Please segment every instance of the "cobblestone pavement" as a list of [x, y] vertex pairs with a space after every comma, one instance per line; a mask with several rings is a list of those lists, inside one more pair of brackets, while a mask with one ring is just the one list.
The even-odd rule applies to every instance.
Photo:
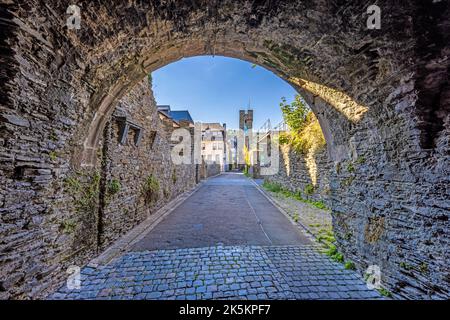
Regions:
[[69, 290], [64, 286], [48, 298], [55, 299], [254, 299], [378, 299], [382, 297], [376, 291], [368, 290], [364, 282], [356, 272], [347, 269], [318, 252], [319, 248], [296, 226], [289, 221], [244, 175], [225, 174], [209, 180], [195, 193], [186, 200], [124, 254], [109, 264], [95, 268], [86, 267], [81, 270], [81, 289]]
[[346, 269], [340, 264], [331, 261], [325, 256], [317, 252], [313, 245], [293, 246], [218, 246], [202, 248], [178, 249], [135, 252], [128, 253], [110, 265], [98, 268], [83, 268], [81, 274], [81, 290], [70, 290], [64, 287], [49, 297], [53, 299], [189, 299], [240, 299], [244, 300], [271, 299], [380, 299], [378, 292], [369, 290], [361, 278], [354, 272]]

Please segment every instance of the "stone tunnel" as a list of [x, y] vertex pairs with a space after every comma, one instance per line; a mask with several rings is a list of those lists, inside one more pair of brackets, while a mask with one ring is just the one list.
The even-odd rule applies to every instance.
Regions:
[[[76, 215], [75, 210], [59, 205], [70, 197], [60, 183], [73, 170], [88, 172], [101, 165], [98, 155], [104, 129], [118, 102], [152, 71], [185, 57], [201, 55], [220, 55], [246, 60], [270, 70], [291, 84], [308, 102], [319, 120], [327, 142], [327, 152], [335, 167], [330, 186], [333, 223], [339, 249], [363, 272], [370, 265], [380, 265], [383, 279], [396, 296], [406, 298], [448, 298], [450, 283], [449, 217], [450, 209], [450, 89], [448, 79], [450, 60], [450, 12], [448, 1], [376, 1], [381, 9], [381, 29], [367, 29], [367, 1], [301, 1], [243, 0], [125, 1], [112, 5], [110, 1], [79, 1], [81, 20], [80, 29], [69, 29], [66, 23], [70, 1], [59, 0], [49, 1], [32, 0], [28, 1], [1, 1], [1, 40], [0, 171], [0, 298], [42, 298], [70, 265], [86, 263], [99, 250], [94, 245], [74, 246], [75, 239], [61, 236], [58, 226], [63, 216]], [[356, 172], [340, 172], [358, 161]]]

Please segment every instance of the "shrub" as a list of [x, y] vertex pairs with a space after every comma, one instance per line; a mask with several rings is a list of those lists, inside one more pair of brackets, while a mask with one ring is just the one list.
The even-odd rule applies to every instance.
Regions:
[[333, 244], [336, 240], [332, 231], [333, 230], [329, 230], [321, 228], [318, 232], [317, 239], [320, 243], [322, 243], [328, 247], [329, 248], [331, 248], [332, 245], [334, 247], [333, 252], [333, 253], [329, 255], [333, 255], [337, 252], [336, 248]]
[[383, 296], [388, 297], [392, 297], [391, 291], [390, 293], [387, 289], [383, 288], [377, 289], [377, 291]]
[[93, 212], [96, 210], [98, 202], [100, 190], [100, 173], [95, 171], [92, 175], [88, 174], [77, 173], [73, 176], [69, 177], [65, 180], [65, 185], [68, 191], [73, 198], [76, 211], [86, 213]]
[[332, 244], [328, 246], [328, 250], [325, 251], [326, 256], [327, 255], [333, 260], [337, 262], [343, 263], [344, 261], [344, 257], [342, 253], [338, 252], [338, 251], [335, 245]]
[[345, 266], [344, 264], [345, 269], [351, 270], [355, 270], [356, 269], [355, 265], [352, 261], [349, 261], [345, 262]]
[[119, 192], [121, 188], [121, 185], [119, 181], [115, 179], [113, 179], [109, 182], [108, 187], [108, 193], [111, 195], [113, 195]]
[[56, 161], [57, 159], [57, 153], [54, 151], [50, 151], [49, 156], [50, 160], [52, 161]]
[[159, 197], [159, 193], [160, 187], [159, 182], [151, 173], [146, 179], [144, 182], [143, 188], [143, 192], [145, 199], [146, 203], [151, 203], [157, 201]]
[[312, 195], [314, 193], [315, 189], [313, 185], [309, 184], [307, 184], [304, 189], [305, 194], [308, 195]]
[[344, 261], [344, 257], [342, 253], [336, 253], [335, 255], [331, 256], [331, 259], [337, 262], [343, 263]]
[[[302, 193], [299, 191], [295, 193], [289, 190], [282, 187], [282, 185], [265, 180], [263, 184], [263, 187], [267, 190], [275, 193], [279, 193], [286, 197], [294, 198], [295, 199], [302, 202], [307, 203], [319, 209], [326, 210], [331, 210], [321, 201], [316, 201], [302, 198]], [[315, 187], [310, 186], [313, 188]]]
[[352, 163], [349, 163], [347, 166], [347, 170], [349, 173], [353, 173], [355, 170], [355, 169]]
[[280, 134], [279, 140], [280, 144], [289, 144], [298, 152], [305, 153], [313, 147], [320, 148], [324, 146], [326, 142], [319, 123], [313, 112], [309, 108], [301, 97], [297, 95], [291, 104], [287, 104], [285, 98], [282, 98], [280, 105], [284, 120], [290, 129], [289, 132]]
[[263, 184], [263, 187], [269, 191], [277, 193], [282, 191], [282, 188], [280, 184], [270, 182], [266, 180], [265, 180]]
[[74, 232], [76, 228], [76, 223], [72, 220], [67, 220], [62, 222], [61, 227], [63, 232], [69, 234]]

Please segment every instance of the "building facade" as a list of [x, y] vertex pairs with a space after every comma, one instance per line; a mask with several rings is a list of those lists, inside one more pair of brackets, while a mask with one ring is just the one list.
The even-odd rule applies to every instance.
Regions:
[[226, 172], [227, 162], [226, 155], [227, 151], [226, 138], [226, 124], [221, 125], [220, 123], [202, 123], [201, 126], [202, 137], [201, 146], [201, 152], [202, 160], [209, 164], [212, 163], [220, 164], [221, 170]]

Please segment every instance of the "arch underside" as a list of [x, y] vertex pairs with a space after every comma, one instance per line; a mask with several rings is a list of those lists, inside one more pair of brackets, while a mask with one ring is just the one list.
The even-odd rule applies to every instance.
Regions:
[[[5, 103], [1, 107], [2, 135], [0, 149], [5, 164], [2, 168], [2, 198], [25, 190], [30, 196], [17, 208], [3, 200], [2, 209], [12, 222], [14, 214], [24, 217], [37, 211], [38, 215], [52, 214], [56, 220], [58, 212], [55, 198], [63, 199], [60, 183], [69, 170], [94, 167], [103, 129], [119, 100], [152, 71], [185, 57], [201, 55], [221, 55], [250, 61], [270, 70], [291, 84], [306, 100], [318, 118], [327, 141], [328, 154], [337, 167], [344, 168], [362, 157], [367, 160], [354, 173], [334, 171], [330, 182], [334, 225], [339, 247], [349, 259], [353, 260], [362, 273], [368, 265], [377, 264], [383, 271], [382, 278], [391, 290], [401, 297], [449, 297], [448, 221], [449, 167], [449, 130], [448, 51], [448, 3], [429, 4], [428, 14], [434, 16], [433, 24], [421, 16], [422, 5], [407, 1], [395, 6], [388, 1], [378, 1], [383, 12], [391, 12], [382, 19], [383, 30], [367, 30], [365, 23], [365, 3], [358, 1], [339, 6], [333, 3], [321, 3], [281, 1], [228, 1], [213, 2], [206, 1], [185, 1], [176, 5], [154, 2], [111, 6], [107, 0], [83, 5], [81, 30], [68, 30], [60, 20], [66, 16], [67, 0], [45, 5], [35, 0], [30, 4], [34, 11], [16, 4], [2, 4], [2, 26], [8, 48], [0, 56], [5, 66], [3, 93]], [[64, 142], [57, 146], [59, 162], [55, 164], [48, 157], [40, 159], [38, 170], [50, 170], [49, 178], [56, 187], [42, 188], [36, 180], [25, 186], [16, 182], [17, 167], [30, 165], [37, 154], [50, 154], [46, 143], [55, 130]], [[406, 273], [401, 268], [402, 262], [414, 265], [427, 264], [427, 272], [421, 272], [419, 267]], [[37, 236], [55, 238], [50, 224], [42, 230], [35, 230]], [[43, 255], [41, 265], [45, 266], [59, 254], [53, 252]], [[4, 268], [13, 274], [14, 267]], [[82, 255], [73, 259], [84, 261]]]

